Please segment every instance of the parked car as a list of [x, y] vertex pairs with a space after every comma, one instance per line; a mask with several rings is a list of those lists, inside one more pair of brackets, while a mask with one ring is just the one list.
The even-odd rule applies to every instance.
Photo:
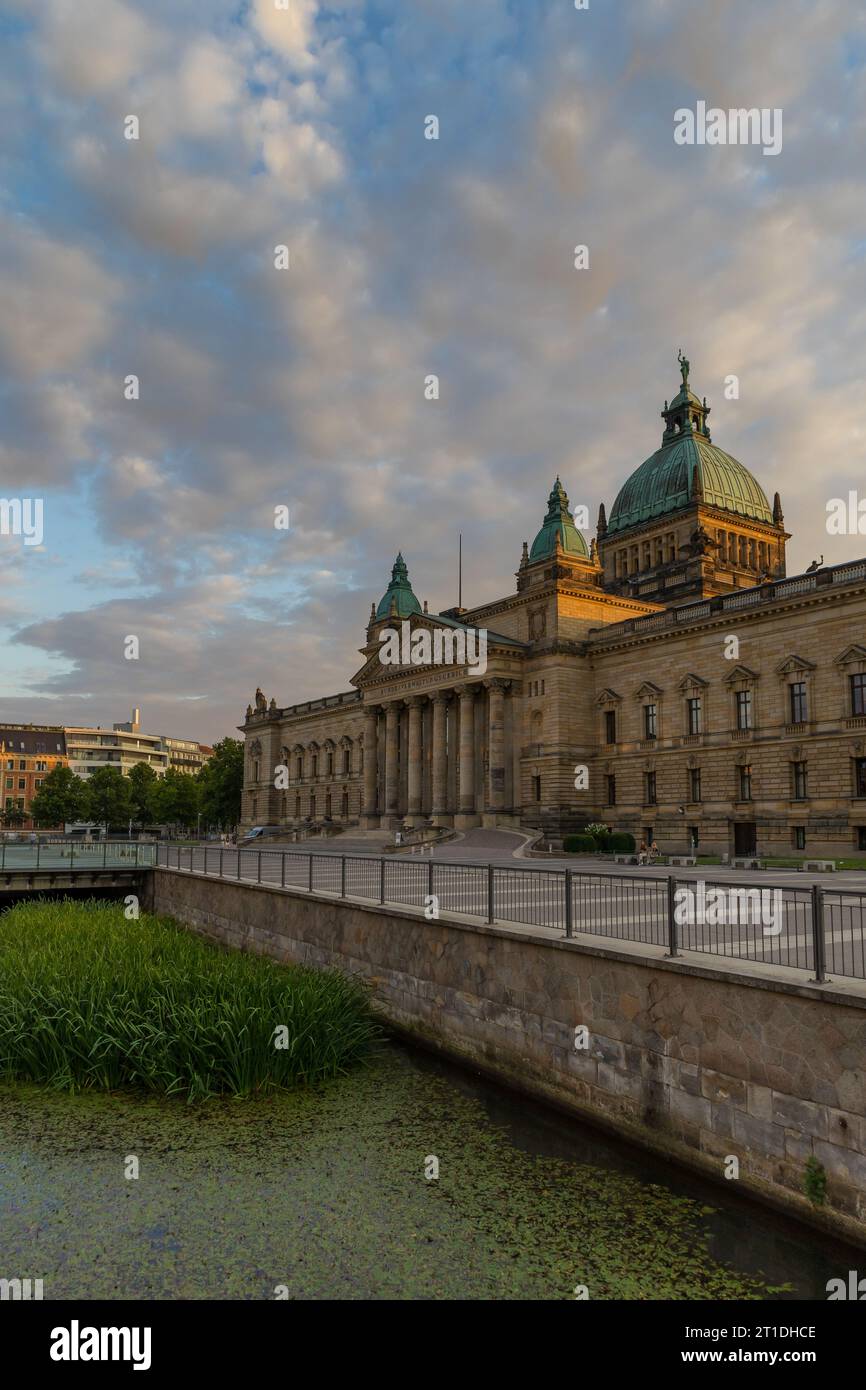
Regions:
[[258, 826], [250, 829], [248, 833], [238, 841], [239, 847], [247, 847], [253, 844], [260, 845], [263, 841], [280, 837], [285, 837], [287, 833], [283, 827], [277, 826]]

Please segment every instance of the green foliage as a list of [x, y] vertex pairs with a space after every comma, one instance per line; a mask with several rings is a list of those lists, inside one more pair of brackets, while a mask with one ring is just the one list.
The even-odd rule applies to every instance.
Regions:
[[87, 813], [84, 817], [109, 828], [126, 829], [132, 816], [132, 800], [129, 781], [118, 768], [103, 766], [95, 769], [85, 784]]
[[0, 811], [0, 824], [10, 828], [21, 826], [26, 818], [26, 813], [13, 804], [9, 804]]
[[243, 741], [225, 737], [214, 746], [213, 754], [196, 778], [199, 786], [201, 814], [205, 825], [231, 829], [240, 820], [243, 779]]
[[86, 820], [89, 814], [89, 800], [87, 783], [65, 766], [57, 765], [44, 779], [33, 800], [31, 809], [34, 823], [41, 827], [58, 827], [67, 822]]
[[632, 853], [636, 850], [634, 837], [628, 832], [612, 832], [599, 822], [585, 826], [583, 833], [564, 836], [563, 845], [564, 851], [570, 853]]
[[142, 762], [132, 767], [128, 778], [132, 807], [133, 820], [144, 826], [153, 824], [156, 819], [155, 812], [155, 791], [158, 779], [154, 770], [149, 764]]
[[158, 778], [153, 793], [153, 804], [154, 818], [162, 824], [195, 828], [199, 809], [199, 788], [197, 778], [188, 773], [169, 768], [162, 778]]
[[634, 853], [636, 848], [634, 836], [628, 832], [615, 831], [610, 835], [610, 847], [612, 853], [621, 854]]
[[585, 833], [580, 834], [574, 834], [565, 836], [563, 840], [563, 848], [566, 853], [592, 853], [596, 851], [597, 846], [593, 836]]
[[804, 1191], [811, 1202], [818, 1206], [823, 1205], [826, 1198], [827, 1182], [827, 1174], [822, 1164], [813, 1156], [809, 1157], [805, 1165], [804, 1184]]
[[[128, 921], [117, 903], [25, 901], [0, 916], [0, 1078], [40, 1082], [58, 1090], [137, 1088], [199, 1100], [225, 1091], [240, 1097], [268, 1089], [315, 1083], [341, 1074], [366, 1054], [379, 1032], [362, 986], [339, 972], [280, 965], [256, 955], [219, 951], [169, 920], [146, 916]], [[275, 1029], [286, 1027], [287, 1047], [275, 1047]]]

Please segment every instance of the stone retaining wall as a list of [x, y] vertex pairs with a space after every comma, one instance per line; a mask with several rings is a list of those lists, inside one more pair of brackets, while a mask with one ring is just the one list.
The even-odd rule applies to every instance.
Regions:
[[[827, 1229], [866, 1242], [866, 998], [827, 987], [741, 976], [724, 967], [640, 956], [626, 943], [598, 946], [461, 920], [430, 922], [409, 911], [158, 869], [151, 876], [149, 910], [171, 915], [218, 942], [285, 960], [348, 969], [370, 981], [378, 1005], [390, 1022], [450, 1055], [474, 1062], [506, 1081], [719, 1179], [729, 1156], [739, 1158], [740, 1186]], [[805, 1164], [813, 1156], [828, 1178], [826, 1202], [817, 1208], [804, 1195]], [[575, 1050], [575, 1027], [589, 1029], [589, 1049]]]

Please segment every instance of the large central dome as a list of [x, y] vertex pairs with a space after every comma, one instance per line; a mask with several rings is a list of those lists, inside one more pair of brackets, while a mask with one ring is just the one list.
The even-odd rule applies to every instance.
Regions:
[[711, 443], [707, 419], [709, 407], [692, 393], [688, 385], [688, 360], [682, 359], [683, 385], [678, 395], [662, 412], [666, 425], [661, 447], [634, 472], [621, 489], [613, 505], [607, 525], [608, 534], [619, 532], [683, 508], [697, 500], [737, 515], [773, 524], [773, 514], [765, 493], [750, 472], [741, 463]]

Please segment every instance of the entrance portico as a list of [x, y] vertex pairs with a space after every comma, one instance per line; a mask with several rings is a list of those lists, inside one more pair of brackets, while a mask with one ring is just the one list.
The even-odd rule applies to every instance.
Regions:
[[402, 677], [365, 690], [365, 773], [363, 827], [372, 828], [414, 827], [426, 824], [464, 829], [479, 825], [512, 824], [515, 816], [514, 742], [517, 724], [513, 697], [520, 683], [508, 677], [474, 680], [471, 671], [427, 672], [416, 677]]

